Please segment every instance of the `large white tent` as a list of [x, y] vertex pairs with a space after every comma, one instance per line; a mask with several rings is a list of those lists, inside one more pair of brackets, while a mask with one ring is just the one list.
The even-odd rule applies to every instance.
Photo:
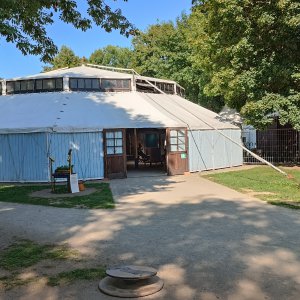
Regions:
[[[221, 122], [217, 114], [187, 100], [177, 94], [176, 89], [177, 84], [173, 81], [164, 80], [105, 70], [92, 67], [83, 66], [75, 68], [58, 70], [30, 76], [3, 81], [0, 99], [0, 181], [46, 181], [50, 179], [48, 157], [55, 157], [57, 164], [63, 164], [66, 150], [73, 147], [75, 154], [75, 163], [80, 178], [103, 178], [105, 174], [103, 131], [110, 129], [148, 129], [187, 128], [188, 146], [186, 150], [188, 157], [188, 171], [200, 171], [208, 169], [228, 167], [242, 164], [242, 150], [230, 140], [240, 143], [241, 133], [239, 128], [229, 123]], [[108, 91], [72, 90], [68, 83], [71, 78], [123, 79], [130, 80], [131, 84], [129, 90]], [[7, 94], [4, 87], [15, 82], [20, 83], [47, 78], [62, 78], [63, 83], [60, 91], [25, 92], [20, 91]], [[174, 85], [174, 93], [167, 94], [139, 91], [135, 84], [138, 80], [145, 85], [149, 82], [153, 83]], [[224, 138], [224, 134], [231, 139]], [[218, 131], [222, 131], [222, 136]]]

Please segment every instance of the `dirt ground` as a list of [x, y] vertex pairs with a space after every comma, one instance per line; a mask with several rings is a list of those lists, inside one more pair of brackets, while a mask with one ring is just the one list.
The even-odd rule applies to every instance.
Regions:
[[[300, 291], [300, 212], [270, 205], [207, 180], [196, 174], [171, 177], [164, 176], [137, 177], [120, 180], [114, 180], [110, 183], [117, 205], [115, 210], [94, 210], [57, 208], [4, 203], [0, 203], [0, 248], [5, 247], [17, 238], [25, 238], [41, 243], [66, 243], [86, 257], [86, 264], [90, 266], [99, 265], [113, 266], [123, 264], [147, 265], [158, 269], [158, 275], [166, 282], [163, 290], [156, 294], [142, 299], [166, 299], [183, 300], [202, 299], [206, 300], [217, 299], [241, 300], [278, 299], [299, 300]], [[45, 279], [40, 280], [5, 292], [0, 291], [0, 299], [55, 299], [118, 299], [102, 294], [98, 289], [98, 280], [90, 281], [79, 281], [73, 284], [56, 287], [50, 287], [45, 284]], [[68, 262], [54, 266], [46, 271], [42, 266], [26, 272], [53, 272], [74, 267]]]

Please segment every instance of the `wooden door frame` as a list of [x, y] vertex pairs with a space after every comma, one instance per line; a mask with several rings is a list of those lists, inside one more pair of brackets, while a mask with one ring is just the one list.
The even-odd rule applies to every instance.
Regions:
[[[166, 158], [167, 174], [169, 175], [173, 175], [170, 173], [169, 162], [170, 154], [181, 154], [185, 153], [186, 155], [186, 167], [184, 171], [184, 172], [188, 172], [189, 170], [189, 156], [188, 137], [188, 129], [185, 127], [168, 127], [170, 128], [166, 128]], [[171, 151], [170, 136], [170, 131], [173, 130], [184, 130], [185, 132], [185, 151]]]
[[[108, 169], [108, 157], [116, 157], [123, 156], [123, 162], [124, 178], [128, 177], [127, 176], [127, 165], [126, 146], [126, 129], [122, 128], [113, 128], [111, 129], [103, 129], [103, 141], [104, 165], [104, 170], [105, 178], [109, 178]], [[122, 131], [122, 149], [123, 147], [122, 155], [116, 154], [107, 154], [107, 144], [106, 133], [109, 132], [116, 132], [118, 131]]]

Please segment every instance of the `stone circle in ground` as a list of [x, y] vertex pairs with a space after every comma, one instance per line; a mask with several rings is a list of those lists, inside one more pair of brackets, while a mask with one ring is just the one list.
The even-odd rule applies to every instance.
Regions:
[[30, 197], [45, 198], [70, 198], [80, 196], [84, 196], [89, 195], [97, 191], [96, 188], [85, 188], [85, 190], [77, 193], [64, 193], [60, 194], [52, 193], [51, 189], [46, 189], [38, 191], [36, 191], [30, 194]]
[[106, 270], [107, 277], [106, 277], [99, 282], [99, 289], [104, 293], [113, 296], [123, 298], [132, 298], [141, 297], [153, 294], [161, 290], [164, 284], [162, 280], [157, 276], [156, 277], [157, 272], [154, 268], [142, 266], [126, 265], [128, 266], [120, 266], [112, 268]]
[[153, 268], [144, 266], [127, 265], [125, 266], [119, 266], [111, 268], [106, 270], [106, 274], [111, 277], [120, 279], [131, 280], [147, 279], [156, 275], [157, 274], [157, 270]]
[[158, 276], [154, 276], [148, 279], [138, 280], [127, 280], [114, 278], [110, 277], [106, 277], [100, 281], [99, 285], [99, 289], [104, 293], [108, 295], [123, 298], [134, 298], [146, 296], [157, 293], [162, 289], [164, 284], [162, 280]]

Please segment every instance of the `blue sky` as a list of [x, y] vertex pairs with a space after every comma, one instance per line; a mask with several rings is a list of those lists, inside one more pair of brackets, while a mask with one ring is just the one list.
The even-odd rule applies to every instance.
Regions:
[[[89, 57], [92, 52], [97, 49], [109, 45], [125, 46], [129, 47], [131, 44], [131, 40], [122, 36], [116, 31], [111, 33], [107, 33], [99, 28], [94, 28], [86, 32], [74, 29], [71, 25], [65, 24], [58, 20], [54, 24], [48, 28], [48, 33], [58, 47], [65, 45], [73, 49], [77, 55], [82, 56]], [[122, 9], [124, 15], [139, 29], [144, 30], [150, 25], [158, 22], [171, 20], [175, 21], [178, 16], [183, 12], [189, 13], [192, 0], [182, 0], [178, 1], [170, 0], [129, 0], [126, 2], [119, 0], [115, 2], [110, 0], [105, 3], [111, 4]], [[40, 62], [39, 57], [31, 56], [24, 56], [15, 48], [14, 44], [6, 43], [4, 39], [0, 37], [0, 55], [1, 59], [0, 66], [0, 78], [10, 78], [38, 73], [42, 70], [44, 63]], [[83, 0], [78, 0], [80, 7], [86, 2]]]

